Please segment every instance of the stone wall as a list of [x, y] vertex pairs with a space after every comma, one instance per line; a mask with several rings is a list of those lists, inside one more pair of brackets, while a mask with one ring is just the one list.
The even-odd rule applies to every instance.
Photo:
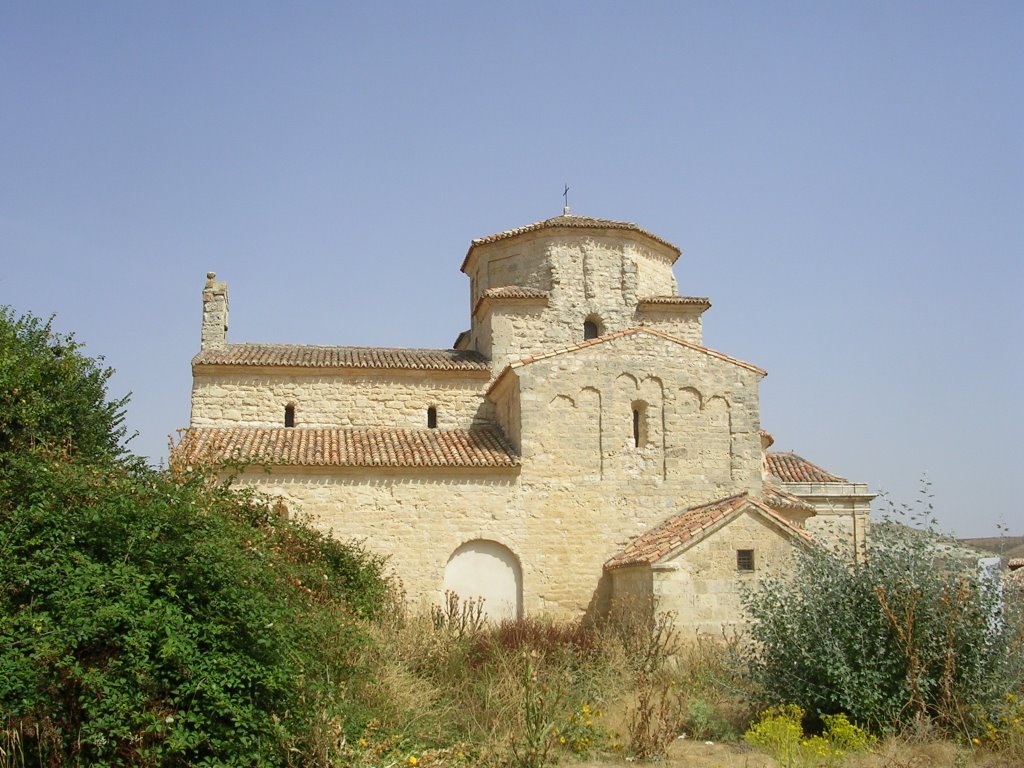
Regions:
[[701, 315], [700, 311], [682, 312], [677, 309], [671, 310], [661, 310], [648, 308], [637, 312], [633, 325], [638, 326], [646, 326], [699, 345], [703, 345]]
[[[540, 351], [548, 351], [578, 343], [583, 337], [583, 323], [588, 319], [596, 320], [602, 335], [636, 326], [636, 302], [643, 297], [676, 295], [677, 287], [672, 268], [673, 251], [637, 233], [616, 231], [614, 235], [597, 232], [560, 232], [544, 231], [478, 247], [468, 269], [476, 298], [486, 289], [513, 285], [550, 291], [549, 304], [538, 312], [518, 307], [487, 308], [473, 318], [472, 336], [475, 349], [495, 360], [494, 372], [498, 373], [507, 361]], [[699, 339], [699, 324], [686, 327], [687, 340]], [[506, 318], [500, 323], [489, 313], [498, 311]], [[680, 328], [687, 323], [676, 323], [672, 326]]]
[[[762, 577], [788, 572], [790, 559], [799, 543], [756, 514], [746, 512], [684, 551], [668, 563], [649, 566], [613, 570], [613, 601], [641, 600], [645, 572], [650, 574], [652, 592], [659, 611], [676, 611], [676, 626], [685, 635], [699, 632], [718, 635], [724, 630], [742, 628], [741, 588], [755, 586]], [[754, 571], [737, 570], [737, 551], [741, 549], [754, 550]]]
[[[524, 482], [558, 482], [566, 478], [599, 482], [604, 494], [615, 484], [625, 497], [648, 485], [656, 494], [675, 498], [681, 507], [712, 500], [744, 490], [761, 492], [761, 453], [757, 372], [662, 338], [641, 332], [543, 359], [512, 370], [519, 382]], [[633, 409], [641, 411], [641, 446], [634, 446]]]
[[327, 373], [309, 369], [297, 372], [280, 368], [248, 373], [238, 373], [237, 369], [204, 367], [193, 374], [191, 426], [227, 426], [266, 427], [283, 426], [285, 405], [295, 405], [295, 427], [417, 428], [426, 428], [427, 407], [436, 406], [438, 428], [465, 428], [494, 423], [493, 407], [481, 395], [487, 382], [487, 374], [416, 371], [380, 371], [356, 369]]

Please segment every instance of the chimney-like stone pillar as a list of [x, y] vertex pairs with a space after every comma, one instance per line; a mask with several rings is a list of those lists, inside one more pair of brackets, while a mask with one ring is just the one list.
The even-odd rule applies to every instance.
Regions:
[[216, 274], [209, 271], [203, 293], [203, 307], [201, 337], [201, 349], [220, 348], [227, 345], [228, 316], [228, 296], [226, 282], [216, 281]]

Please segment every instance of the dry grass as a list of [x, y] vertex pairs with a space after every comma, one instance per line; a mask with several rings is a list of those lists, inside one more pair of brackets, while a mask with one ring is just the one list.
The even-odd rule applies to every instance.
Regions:
[[[692, 639], [682, 643], [669, 626], [640, 621], [630, 626], [595, 627], [576, 622], [557, 622], [533, 618], [498, 626], [466, 621], [459, 606], [450, 606], [445, 618], [434, 615], [410, 616], [399, 613], [373, 628], [375, 641], [357, 662], [370, 672], [365, 687], [345, 694], [360, 698], [368, 719], [358, 734], [349, 729], [345, 763], [352, 766], [415, 765], [424, 768], [483, 766], [548, 767], [557, 763], [584, 768], [634, 766], [644, 757], [661, 759], [663, 765], [693, 768], [783, 768], [739, 739], [757, 713], [750, 702], [757, 699], [737, 664], [729, 642]], [[957, 746], [924, 727], [910, 737], [883, 740], [871, 754], [848, 755], [838, 765], [845, 768], [1022, 768], [1024, 758], [1015, 747], [1002, 752]], [[537, 748], [539, 739], [550, 739], [543, 750]]]

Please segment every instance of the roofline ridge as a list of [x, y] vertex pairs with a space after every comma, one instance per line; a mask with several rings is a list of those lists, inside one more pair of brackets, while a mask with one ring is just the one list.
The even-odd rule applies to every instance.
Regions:
[[580, 229], [619, 229], [638, 233], [672, 250], [675, 255], [674, 261], [680, 257], [682, 252], [678, 246], [645, 229], [634, 222], [606, 219], [577, 214], [564, 214], [533, 222], [529, 224], [472, 239], [460, 268], [464, 273], [474, 248], [487, 245], [545, 229], [561, 227]]
[[200, 352], [214, 352], [233, 347], [265, 347], [288, 348], [341, 349], [366, 350], [401, 351], [434, 352], [449, 352], [479, 354], [476, 350], [459, 350], [454, 348], [432, 347], [394, 347], [374, 345], [349, 345], [313, 344], [282, 342], [257, 342], [248, 341], [244, 342], [231, 342], [222, 347], [209, 348]]

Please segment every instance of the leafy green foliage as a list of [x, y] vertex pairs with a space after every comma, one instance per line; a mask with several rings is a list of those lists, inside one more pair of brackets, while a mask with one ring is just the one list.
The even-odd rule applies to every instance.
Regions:
[[10, 456], [0, 476], [0, 706], [6, 729], [18, 731], [27, 757], [45, 763], [192, 765], [280, 765], [289, 762], [289, 748], [307, 745], [310, 721], [327, 717], [344, 726], [348, 715], [336, 687], [357, 673], [350, 663], [351, 649], [365, 642], [356, 617], [371, 614], [387, 594], [379, 559], [278, 518], [264, 502], [197, 480], [181, 483], [163, 473], [126, 463], [85, 463], [39, 450]]
[[102, 366], [101, 361], [81, 354], [81, 345], [70, 335], [57, 334], [52, 328], [52, 319], [44, 321], [31, 315], [16, 317], [10, 307], [0, 307], [0, 460], [5, 453], [41, 444], [61, 447], [71, 453], [90, 458], [121, 453], [125, 433], [124, 420], [127, 397], [108, 402], [106, 387], [113, 370]]
[[204, 765], [265, 766], [327, 763], [332, 746], [364, 728], [366, 717], [342, 693], [365, 676], [355, 663], [367, 643], [366, 624], [391, 595], [378, 558], [354, 544], [343, 544], [275, 515], [264, 498], [230, 489], [199, 472], [187, 477], [154, 470], [123, 452], [125, 399], [107, 402], [106, 385], [112, 371], [81, 353], [81, 345], [32, 315], [17, 318], [5, 307], [0, 312], [0, 763], [11, 756], [22, 765]]
[[[875, 526], [867, 559], [853, 566], [822, 551], [808, 551], [798, 556], [796, 572], [790, 579], [768, 579], [744, 598], [752, 622], [748, 662], [753, 676], [765, 692], [768, 703], [793, 703], [818, 716], [846, 712], [858, 723], [891, 732], [925, 719], [953, 733], [968, 737], [977, 727], [977, 712], [985, 712], [1020, 676], [1014, 660], [1015, 619], [1005, 614], [997, 584], [978, 572], [974, 562], [959, 560], [949, 542], [927, 530], [889, 523]], [[928, 503], [915, 521], [933, 525]]]

